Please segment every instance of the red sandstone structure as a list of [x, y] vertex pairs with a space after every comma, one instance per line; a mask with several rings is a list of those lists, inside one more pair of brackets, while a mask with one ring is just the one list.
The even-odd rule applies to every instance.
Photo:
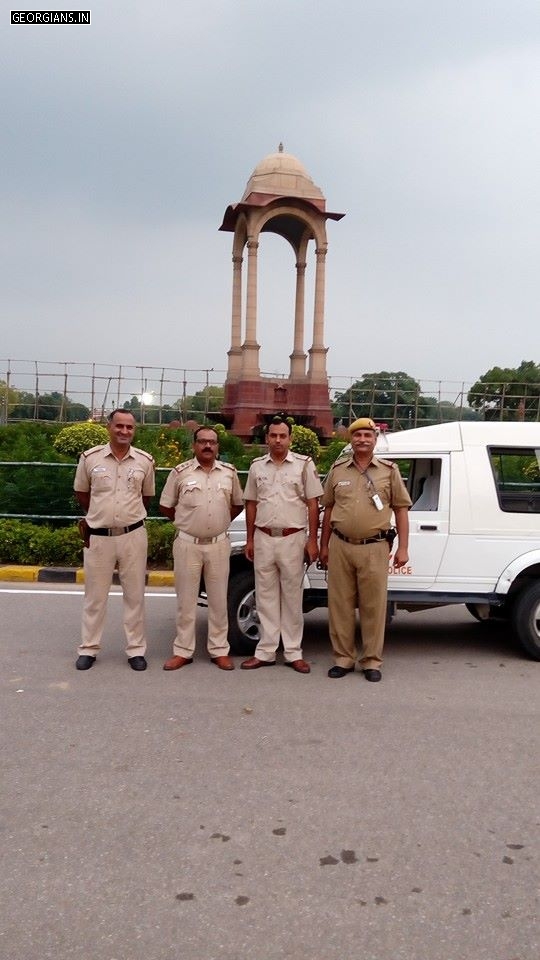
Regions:
[[[271, 413], [284, 412], [294, 417], [296, 422], [311, 427], [324, 439], [332, 435], [332, 422], [324, 341], [325, 268], [327, 250], [326, 219], [339, 221], [345, 214], [326, 212], [326, 199], [300, 162], [293, 156], [284, 152], [281, 143], [278, 152], [265, 157], [253, 171], [241, 201], [227, 207], [220, 230], [234, 233], [231, 344], [228, 354], [228, 366], [221, 420], [237, 435], [247, 441]], [[290, 373], [286, 380], [260, 376], [259, 345], [257, 341], [257, 283], [259, 235], [265, 232], [277, 234], [290, 243], [296, 255], [296, 276], [293, 350], [290, 356]], [[309, 243], [313, 240], [315, 245], [315, 270], [313, 336], [307, 355], [304, 351], [305, 276]], [[242, 279], [243, 251], [247, 247], [247, 272], [244, 337], [242, 342]]]

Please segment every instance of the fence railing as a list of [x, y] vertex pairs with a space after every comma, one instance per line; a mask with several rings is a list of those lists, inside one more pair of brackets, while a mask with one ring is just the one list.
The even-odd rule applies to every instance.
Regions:
[[[185, 368], [120, 365], [101, 363], [0, 360], [0, 424], [23, 419], [67, 422], [91, 418], [101, 420], [113, 409], [127, 406], [141, 423], [166, 424], [176, 421], [183, 423], [191, 419], [201, 422], [221, 408], [226, 371], [212, 368], [198, 370]], [[360, 415], [370, 416], [394, 429], [461, 419], [515, 419], [540, 420], [540, 383], [469, 383], [465, 381], [390, 379], [360, 375], [355, 377], [329, 376], [330, 399], [333, 405], [336, 420], [346, 424]], [[266, 373], [263, 377], [282, 382], [284, 374]]]

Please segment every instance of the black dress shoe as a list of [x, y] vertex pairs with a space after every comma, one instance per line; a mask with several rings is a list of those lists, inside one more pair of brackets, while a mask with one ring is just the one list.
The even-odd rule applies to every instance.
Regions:
[[349, 668], [345, 668], [335, 665], [329, 669], [328, 674], [327, 674], [329, 678], [342, 678], [347, 674], [354, 671], [354, 666]]
[[144, 656], [136, 656], [131, 658], [128, 658], [128, 662], [131, 668], [136, 671], [143, 671], [147, 669], [147, 662]]
[[380, 670], [376, 669], [364, 669], [363, 672], [366, 679], [371, 682], [377, 682], [382, 679], [382, 675]]
[[91, 668], [95, 662], [96, 658], [92, 656], [84, 655], [80, 655], [76, 662], [76, 670], [87, 670]]

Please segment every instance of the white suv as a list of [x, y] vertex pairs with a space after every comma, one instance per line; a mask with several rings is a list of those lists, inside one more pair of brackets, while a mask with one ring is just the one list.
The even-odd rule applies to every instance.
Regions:
[[[398, 463], [413, 502], [410, 514], [410, 563], [402, 569], [389, 568], [389, 615], [396, 609], [415, 610], [454, 603], [464, 604], [477, 619], [501, 618], [509, 620], [525, 651], [536, 660], [540, 660], [540, 423], [457, 422], [399, 432], [380, 438], [375, 453]], [[248, 655], [254, 651], [259, 634], [252, 564], [244, 558], [245, 520], [243, 512], [229, 527], [232, 547], [229, 586], [229, 638], [233, 652]], [[327, 605], [326, 573], [313, 564], [307, 569], [304, 585], [304, 612]]]

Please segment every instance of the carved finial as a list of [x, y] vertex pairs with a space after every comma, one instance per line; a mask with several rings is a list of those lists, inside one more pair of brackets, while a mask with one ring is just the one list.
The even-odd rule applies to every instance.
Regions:
[[284, 147], [282, 142], [280, 142], [278, 147], [278, 151], [279, 153], [283, 153]]

